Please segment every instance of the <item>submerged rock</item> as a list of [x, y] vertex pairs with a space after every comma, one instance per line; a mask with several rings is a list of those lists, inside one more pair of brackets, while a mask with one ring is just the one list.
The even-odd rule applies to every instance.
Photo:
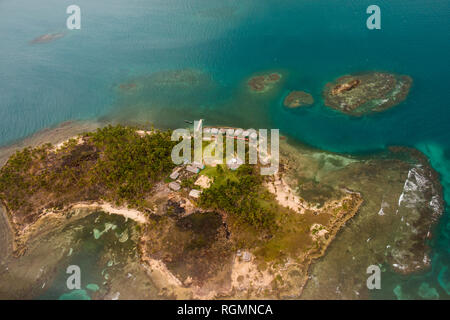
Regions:
[[407, 96], [413, 81], [409, 76], [378, 72], [369, 72], [366, 73], [347, 75], [341, 77], [334, 81], [327, 84], [323, 92], [325, 105], [349, 115], [358, 116], [370, 113], [383, 111], [392, 107], [403, 101]]
[[168, 70], [156, 72], [143, 79], [148, 81], [148, 84], [157, 87], [166, 87], [170, 86], [181, 87], [193, 87], [197, 86], [202, 85], [211, 81], [209, 75], [205, 73], [201, 70], [187, 68], [189, 69]]
[[438, 277], [438, 281], [443, 290], [444, 289], [446, 293], [450, 295], [450, 273], [448, 269], [448, 267], [444, 266], [439, 273]]
[[406, 300], [411, 299], [407, 296], [406, 296], [403, 294], [401, 285], [397, 285], [393, 290], [394, 293], [397, 298], [397, 300]]
[[111, 230], [115, 230], [117, 226], [113, 224], [109, 223], [105, 223], [105, 229], [102, 231], [99, 230], [95, 228], [93, 229], [93, 233], [94, 237], [96, 240], [100, 238], [103, 234], [107, 232], [111, 229]]
[[59, 300], [91, 300], [90, 296], [88, 294], [85, 290], [81, 289], [77, 289], [79, 290], [73, 290], [68, 293], [62, 294], [59, 298]]
[[315, 102], [311, 94], [308, 93], [303, 91], [292, 91], [286, 97], [283, 102], [284, 106], [290, 108], [294, 108], [311, 105]]
[[425, 299], [439, 299], [439, 295], [436, 289], [430, 286], [427, 282], [423, 282], [420, 286], [418, 292], [419, 296]]
[[63, 37], [64, 37], [65, 34], [61, 32], [62, 33], [45, 34], [40, 36], [36, 38], [31, 41], [32, 44], [41, 43], [47, 43]]
[[251, 91], [261, 93], [265, 92], [273, 88], [273, 86], [281, 80], [282, 76], [281, 74], [277, 73], [269, 73], [271, 74], [267, 74], [257, 75], [250, 78], [247, 83]]
[[119, 86], [120, 91], [124, 93], [128, 93], [137, 90], [138, 86], [136, 83], [132, 82], [128, 83], [121, 83]]
[[212, 83], [211, 77], [203, 71], [198, 69], [191, 69], [166, 70], [158, 71], [151, 74], [130, 79], [126, 82], [118, 84], [116, 88], [123, 94], [134, 94], [143, 91], [155, 89], [159, 90], [166, 89], [184, 90], [188, 89], [192, 89], [200, 87], [211, 87]]
[[89, 284], [85, 287], [89, 290], [94, 291], [94, 292], [99, 290], [100, 289], [98, 285], [94, 283], [91, 283]]

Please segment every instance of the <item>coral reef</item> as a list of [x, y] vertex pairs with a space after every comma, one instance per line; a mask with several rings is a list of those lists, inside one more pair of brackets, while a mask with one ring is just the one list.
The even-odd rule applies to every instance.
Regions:
[[283, 102], [284, 106], [290, 108], [294, 108], [311, 105], [315, 102], [311, 94], [308, 93], [303, 91], [291, 91], [286, 97]]
[[323, 92], [323, 96], [325, 101], [325, 105], [349, 115], [358, 116], [370, 113], [383, 111], [396, 105], [406, 99], [412, 84], [412, 80], [409, 76], [378, 72], [368, 72], [366, 73], [347, 75], [341, 77], [334, 81], [327, 84]]
[[253, 92], [257, 92], [260, 93], [265, 92], [271, 89], [277, 83], [281, 80], [282, 76], [281, 74], [277, 73], [269, 73], [271, 74], [267, 74], [257, 75], [250, 78], [247, 83], [250, 88]]

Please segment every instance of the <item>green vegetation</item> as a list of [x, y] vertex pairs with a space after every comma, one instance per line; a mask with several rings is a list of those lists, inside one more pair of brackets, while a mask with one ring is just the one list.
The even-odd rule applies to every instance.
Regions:
[[151, 134], [140, 135], [136, 132], [137, 128], [127, 127], [118, 125], [106, 127], [80, 137], [81, 140], [72, 139], [67, 142], [56, 152], [50, 144], [32, 149], [26, 148], [15, 153], [0, 171], [0, 197], [10, 209], [25, 216], [33, 210], [37, 211], [46, 208], [55, 207], [60, 208], [73, 201], [97, 200], [108, 200], [120, 205], [126, 203], [130, 206], [139, 207], [144, 205], [144, 195], [152, 188], [153, 184], [169, 172], [174, 166], [170, 157], [172, 149], [175, 143], [171, 141], [171, 131], [162, 132], [155, 129]]
[[170, 140], [171, 132], [167, 131], [163, 132], [154, 130], [152, 134], [146, 134], [142, 137], [136, 133], [136, 129], [124, 127], [120, 126], [109, 126], [89, 135], [92, 139], [96, 147], [102, 150], [102, 155], [93, 169], [93, 181], [98, 184], [103, 185], [111, 191], [109, 199], [119, 203], [125, 201], [132, 205], [142, 205], [142, 200], [143, 196], [153, 185], [153, 183], [169, 172], [175, 166], [171, 160], [171, 152], [175, 143]]
[[214, 177], [214, 182], [211, 187], [203, 191], [199, 201], [200, 206], [214, 210], [222, 210], [237, 217], [241, 222], [249, 224], [257, 228], [263, 228], [267, 229], [274, 226], [274, 211], [268, 208], [261, 203], [260, 196], [263, 191], [261, 184], [263, 178], [256, 173], [256, 167], [248, 165], [242, 165], [235, 171], [225, 169], [221, 166], [216, 167], [214, 171], [208, 170], [207, 175]]

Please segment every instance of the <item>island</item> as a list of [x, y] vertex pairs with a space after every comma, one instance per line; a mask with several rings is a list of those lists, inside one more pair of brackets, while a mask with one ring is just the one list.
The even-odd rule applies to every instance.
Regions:
[[297, 108], [299, 107], [312, 105], [314, 102], [312, 95], [306, 92], [302, 91], [291, 91], [285, 98], [283, 104], [285, 107], [292, 108]]
[[406, 99], [412, 85], [412, 81], [411, 77], [404, 75], [400, 75], [382, 72], [367, 72], [342, 76], [336, 80], [327, 84], [324, 89], [323, 94], [325, 105], [346, 114], [353, 116], [360, 116], [371, 113], [383, 111], [393, 107]]
[[[391, 236], [393, 227], [400, 231], [385, 260], [405, 274], [428, 267], [426, 239], [433, 224], [442, 212], [442, 194], [436, 175], [420, 152], [400, 148], [390, 151], [390, 155], [374, 159], [348, 157], [307, 148], [301, 152], [283, 141], [281, 148], [280, 170], [272, 176], [260, 176], [259, 166], [242, 163], [238, 167], [227, 164], [205, 165], [200, 163], [172, 164], [171, 151], [176, 142], [171, 141], [171, 131], [116, 125], [109, 125], [90, 132], [81, 134], [55, 145], [46, 144], [17, 151], [0, 170], [0, 197], [14, 236], [12, 262], [31, 259], [54, 239], [57, 247], [47, 259], [48, 266], [39, 272], [41, 264], [28, 264], [26, 273], [35, 270], [48, 282], [52, 280], [52, 270], [80, 249], [80, 236], [86, 237], [94, 242], [111, 240], [112, 244], [98, 258], [105, 266], [101, 273], [104, 280], [103, 285], [91, 284], [87, 288], [97, 300], [148, 294], [150, 290], [136, 284], [129, 291], [124, 283], [138, 274], [155, 288], [153, 298], [198, 299], [299, 298], [308, 282], [310, 266], [321, 257], [346, 224], [360, 214], [366, 214], [364, 203], [372, 213], [372, 204], [383, 204], [377, 217], [387, 216], [379, 224], [385, 223], [386, 234]], [[98, 212], [105, 212], [127, 220], [108, 220]], [[31, 292], [43, 286], [39, 281], [32, 289], [18, 292]], [[369, 184], [376, 183], [378, 190]], [[11, 273], [22, 271], [18, 268]]]

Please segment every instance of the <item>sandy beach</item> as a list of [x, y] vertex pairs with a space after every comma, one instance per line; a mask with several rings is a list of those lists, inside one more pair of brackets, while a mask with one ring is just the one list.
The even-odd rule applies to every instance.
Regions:
[[83, 209], [100, 210], [105, 212], [109, 214], [113, 214], [120, 215], [126, 218], [126, 219], [130, 219], [140, 223], [144, 224], [148, 222], [148, 220], [145, 214], [137, 210], [124, 207], [116, 207], [111, 204], [107, 202], [97, 202], [91, 203], [79, 202], [70, 207], [73, 209]]
[[[12, 230], [7, 217], [5, 209], [0, 204], [0, 257], [8, 257], [10, 253], [12, 250], [12, 245], [13, 235]], [[3, 259], [0, 262], [3, 262], [7, 259]]]

